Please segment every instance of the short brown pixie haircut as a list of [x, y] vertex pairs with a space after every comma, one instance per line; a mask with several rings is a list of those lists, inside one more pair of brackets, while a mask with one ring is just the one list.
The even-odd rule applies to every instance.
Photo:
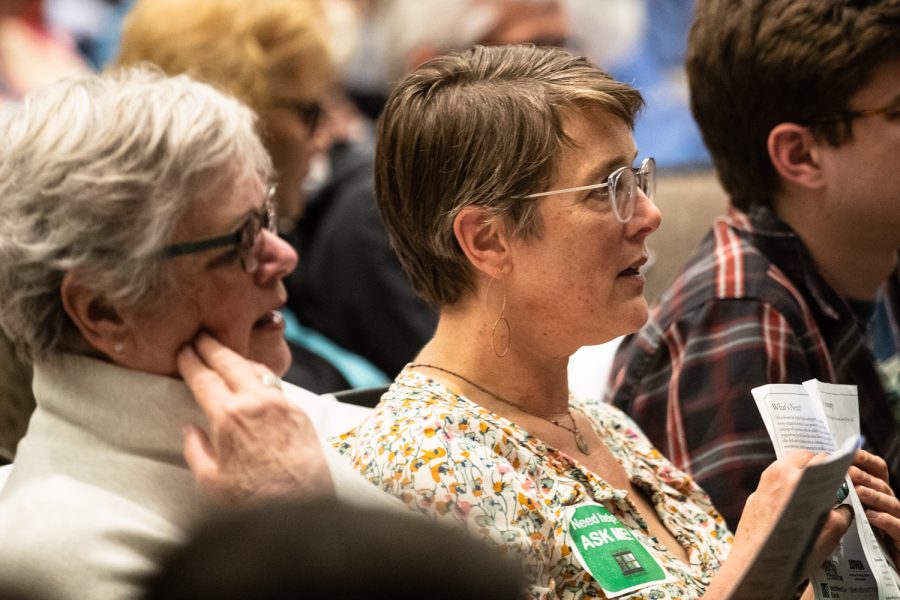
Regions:
[[836, 147], [852, 140], [852, 120], [818, 120], [847, 111], [850, 98], [869, 82], [873, 67], [900, 55], [900, 0], [698, 0], [686, 56], [692, 111], [715, 162], [718, 174], [735, 207], [745, 210], [754, 205], [770, 206], [779, 181], [767, 151], [767, 137], [778, 123], [791, 122], [809, 126], [816, 137]]
[[469, 263], [454, 237], [453, 222], [463, 207], [475, 205], [486, 208], [496, 217], [504, 219], [515, 236], [525, 238], [542, 234], [535, 201], [520, 199], [523, 195], [546, 190], [555, 172], [562, 147], [574, 143], [562, 130], [565, 113], [598, 110], [617, 116], [631, 128], [643, 102], [637, 90], [612, 78], [585, 59], [558, 49], [519, 45], [475, 48], [433, 59], [405, 78], [392, 92], [378, 124], [375, 173], [378, 204], [393, 246], [416, 291], [429, 303], [438, 307], [455, 303], [474, 282]]

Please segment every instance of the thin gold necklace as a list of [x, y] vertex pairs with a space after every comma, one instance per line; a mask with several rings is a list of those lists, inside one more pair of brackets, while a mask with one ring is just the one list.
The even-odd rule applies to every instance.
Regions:
[[572, 433], [578, 449], [585, 455], [589, 455], [591, 451], [587, 441], [579, 431], [575, 420], [571, 412], [571, 408], [567, 407], [567, 413], [572, 423], [572, 427], [567, 426], [554, 419], [542, 417], [524, 409], [520, 406], [509, 401], [481, 385], [458, 373], [448, 369], [435, 365], [420, 363], [416, 363], [408, 366], [408, 368], [428, 368], [443, 372], [456, 377], [504, 404], [511, 406], [525, 413], [547, 421], [554, 425]]

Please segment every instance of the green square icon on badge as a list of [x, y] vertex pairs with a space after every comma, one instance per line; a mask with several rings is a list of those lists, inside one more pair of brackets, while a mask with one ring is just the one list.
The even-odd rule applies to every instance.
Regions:
[[645, 568], [641, 566], [634, 554], [628, 550], [624, 550], [619, 552], [614, 553], [613, 557], [616, 561], [621, 569], [623, 575], [627, 576], [645, 572]]
[[631, 531], [604, 507], [597, 504], [586, 504], [569, 509], [569, 534], [577, 557], [582, 565], [598, 583], [610, 599], [642, 588], [672, 580], [651, 552], [635, 538]]

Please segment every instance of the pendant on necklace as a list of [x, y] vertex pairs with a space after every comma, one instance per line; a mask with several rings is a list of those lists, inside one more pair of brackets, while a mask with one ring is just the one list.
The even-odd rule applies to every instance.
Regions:
[[590, 454], [590, 448], [585, 438], [581, 434], [580, 432], [576, 432], [574, 436], [578, 448], [583, 454], [588, 455]]

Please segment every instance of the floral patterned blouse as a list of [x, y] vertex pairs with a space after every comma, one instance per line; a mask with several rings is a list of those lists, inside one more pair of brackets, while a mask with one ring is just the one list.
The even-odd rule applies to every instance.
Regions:
[[642, 589], [623, 597], [649, 599], [699, 598], [730, 549], [732, 536], [720, 515], [713, 509], [707, 495], [688, 476], [671, 465], [623, 413], [607, 404], [573, 402], [572, 406], [586, 414], [634, 484], [646, 491], [665, 526], [687, 550], [690, 565], [682, 562], [649, 533], [645, 522], [623, 490], [616, 489], [570, 456], [541, 442], [516, 424], [485, 409], [434, 380], [407, 368], [401, 372], [372, 415], [355, 429], [332, 439], [335, 445], [365, 477], [413, 508], [438, 519], [451, 519], [465, 524], [472, 532], [514, 553], [523, 562], [529, 582], [530, 598], [604, 598], [602, 589], [575, 557], [564, 514], [565, 508], [587, 502], [603, 504], [656, 558], [675, 582]]

